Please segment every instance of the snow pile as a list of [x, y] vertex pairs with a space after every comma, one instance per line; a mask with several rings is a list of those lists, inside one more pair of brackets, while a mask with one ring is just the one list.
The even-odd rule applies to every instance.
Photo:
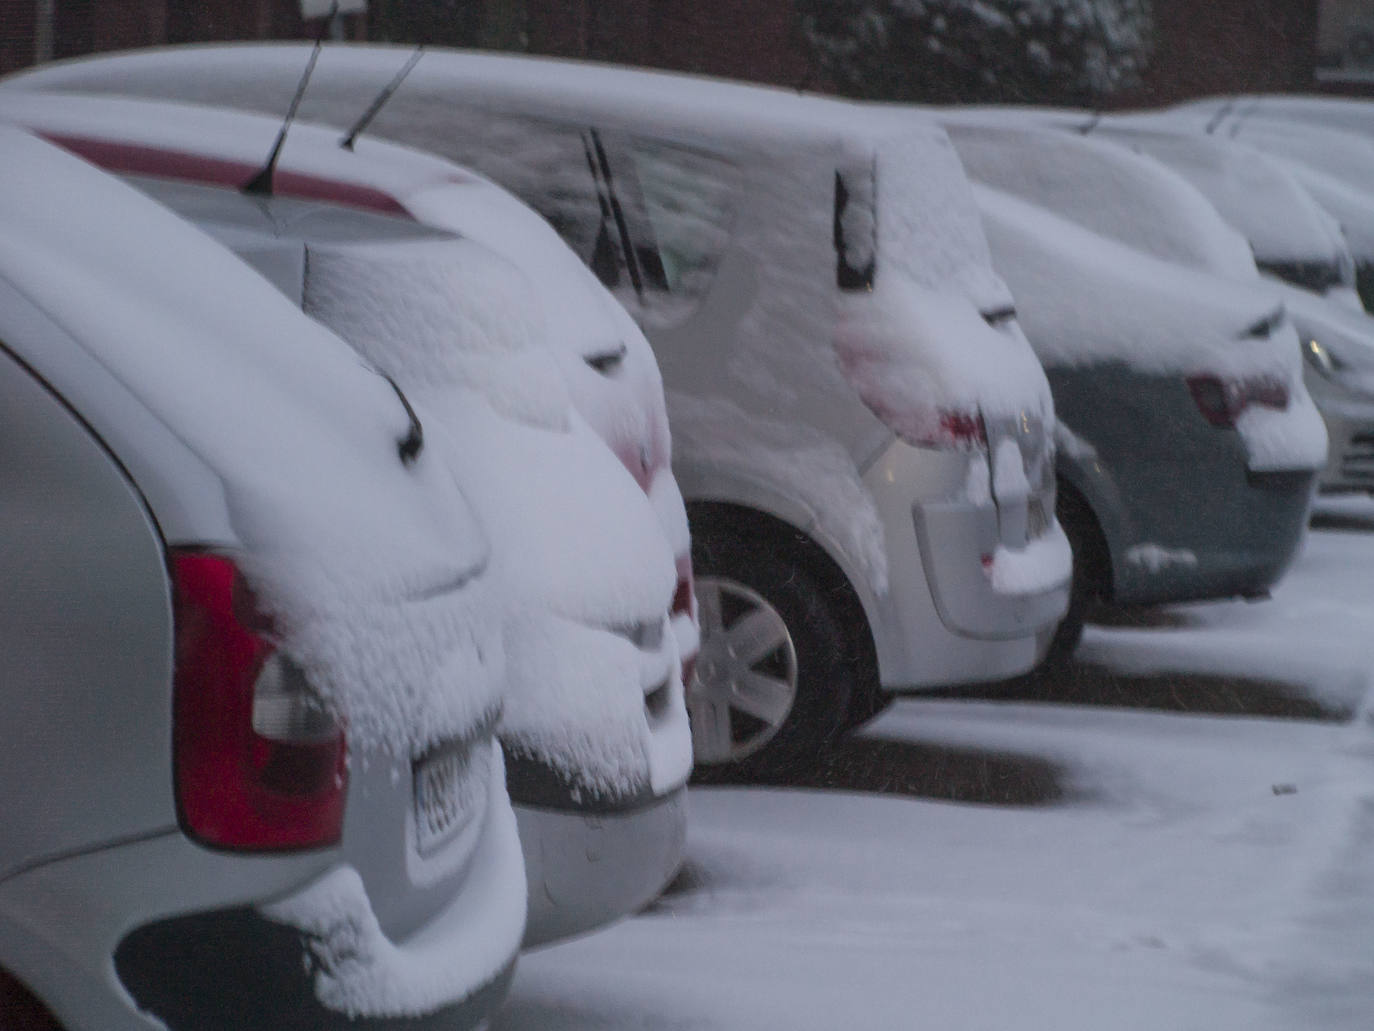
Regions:
[[999, 544], [994, 551], [991, 564], [986, 568], [993, 591], [1004, 596], [1042, 592], [1065, 584], [1072, 569], [1072, 552], [1067, 538], [1059, 524], [1055, 521], [1044, 534], [1030, 541], [1021, 549], [1009, 549]]
[[479, 245], [463, 240], [437, 240], [433, 242], [382, 244], [367, 252], [351, 247], [309, 246], [304, 304], [307, 312], [346, 337], [381, 370], [409, 389], [423, 385], [427, 392], [460, 386], [479, 391], [496, 409], [509, 418], [555, 430], [566, 428], [569, 400], [563, 377], [541, 345], [547, 329], [538, 309], [527, 301], [534, 287], [517, 268]]
[[[959, 121], [957, 111], [944, 121], [970, 179], [1037, 205], [1096, 233], [1167, 260], [1214, 271], [1235, 278], [1255, 278], [1254, 259], [1246, 242], [1197, 190], [1158, 163], [1125, 152], [1111, 144], [1048, 128]], [[1254, 187], [1255, 181], [1269, 183], [1261, 171], [1254, 171], [1238, 188]], [[1328, 257], [1331, 247], [1329, 232], [1322, 238], [1321, 254]], [[1290, 192], [1280, 195], [1279, 201], [1294, 200], [1291, 182]], [[1276, 215], [1264, 205], [1271, 226]], [[1300, 213], [1314, 208], [1309, 198]]]
[[1198, 562], [1196, 554], [1189, 550], [1168, 548], [1152, 543], [1144, 543], [1133, 546], [1126, 551], [1124, 557], [1128, 563], [1142, 566], [1154, 575], [1171, 566], [1195, 567]]
[[411, 468], [401, 464], [397, 449], [410, 421], [388, 383], [368, 371], [339, 339], [311, 321], [234, 256], [145, 197], [27, 135], [6, 130], [0, 152], [9, 186], [0, 200], [0, 271], [66, 328], [222, 478], [228, 512], [242, 546], [242, 567], [284, 641], [315, 686], [349, 723], [351, 748], [415, 758], [437, 742], [469, 736], [500, 702], [503, 676], [499, 621], [484, 568], [487, 543], [450, 474], [427, 450]]
[[[659, 366], [642, 331], [546, 222], [508, 192], [480, 181], [461, 184], [445, 184], [405, 196], [405, 208], [422, 223], [455, 231], [509, 260], [538, 284], [537, 299], [549, 331], [544, 338], [556, 356], [574, 406], [644, 485], [670, 462], [670, 437]], [[620, 355], [603, 374], [592, 367], [586, 359]]]
[[[510, 749], [538, 757], [590, 792], [614, 796], [681, 783], [691, 768], [691, 753], [674, 636], [666, 633], [658, 647], [639, 649], [616, 628], [664, 624], [676, 583], [675, 559], [654, 504], [581, 417], [570, 409], [564, 380], [541, 325], [485, 317], [524, 303], [532, 288], [518, 270], [471, 240], [397, 244], [312, 246], [306, 285], [306, 309], [341, 334], [378, 366], [395, 374], [408, 394], [426, 413], [427, 429], [493, 537], [492, 571], [511, 598], [505, 625], [508, 683], [500, 736]], [[668, 718], [651, 726], [644, 695], [667, 681], [673, 688]], [[485, 262], [481, 278], [470, 273]]]
[[392, 943], [379, 924], [360, 874], [350, 866], [336, 867], [304, 890], [260, 909], [264, 918], [301, 930], [307, 950], [306, 971], [312, 975], [317, 998], [324, 1006], [353, 1018], [418, 1017], [459, 1001], [498, 976], [519, 949], [526, 916], [526, 888], [524, 876], [511, 876], [509, 857], [520, 853], [514, 813], [504, 801], [505, 777], [498, 750], [491, 749], [491, 792], [503, 802], [489, 807], [480, 844], [467, 870], [464, 890], [403, 945]]

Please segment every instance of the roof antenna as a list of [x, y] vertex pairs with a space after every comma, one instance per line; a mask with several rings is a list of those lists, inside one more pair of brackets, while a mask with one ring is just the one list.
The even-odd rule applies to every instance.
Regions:
[[328, 13], [323, 20], [308, 62], [273, 147], [263, 168], [241, 188], [243, 193], [266, 196], [273, 195], [273, 177], [275, 168], [289, 128], [295, 116], [317, 61], [330, 25], [338, 12], [338, 1], [334, 0]]
[[424, 45], [420, 44], [412, 54], [406, 63], [381, 92], [376, 97], [362, 115], [339, 141], [339, 145], [346, 150], [353, 150], [356, 138], [366, 129], [406, 78], [424, 54]]

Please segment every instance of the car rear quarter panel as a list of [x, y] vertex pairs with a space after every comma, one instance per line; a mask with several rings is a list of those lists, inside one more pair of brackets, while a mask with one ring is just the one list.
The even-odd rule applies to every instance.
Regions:
[[0, 613], [0, 697], [6, 716], [0, 724], [0, 780], [4, 793], [4, 828], [0, 835], [0, 878], [49, 858], [174, 826], [170, 749], [172, 634], [170, 592], [160, 535], [141, 498], [119, 463], [67, 405], [5, 346], [4, 324], [0, 324]]

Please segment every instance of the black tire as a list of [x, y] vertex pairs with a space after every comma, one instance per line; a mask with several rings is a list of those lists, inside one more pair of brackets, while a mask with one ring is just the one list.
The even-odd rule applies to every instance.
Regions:
[[1056, 630], [1042, 667], [1053, 668], [1067, 665], [1080, 642], [1087, 616], [1094, 605], [1106, 598], [1110, 588], [1109, 560], [1106, 544], [1096, 518], [1085, 500], [1072, 488], [1060, 480], [1057, 490], [1056, 516], [1070, 544], [1073, 557], [1073, 569], [1068, 610]]
[[[697, 781], [753, 779], [786, 780], [790, 770], [814, 765], [817, 757], [848, 725], [852, 700], [859, 699], [864, 657], [854, 655], [854, 628], [845, 624], [849, 606], [835, 603], [849, 587], [837, 588], [816, 561], [806, 538], [729, 517], [693, 521], [693, 563], [702, 615], [702, 649], [687, 700], [694, 720]], [[722, 608], [717, 625], [727, 631], [743, 627], [745, 616], [760, 623], [766, 614], [759, 601], [780, 618], [790, 644], [794, 693], [784, 717], [774, 726], [734, 707], [739, 696], [730, 690], [730, 678], [741, 670], [741, 663], [775, 681], [787, 675], [789, 655], [782, 646], [752, 663], [738, 656], [724, 657], [722, 650], [726, 637], [711, 626], [712, 592], [717, 590]], [[727, 723], [732, 754], [724, 755], [722, 721]], [[712, 753], [702, 750], [708, 736], [714, 744]], [[709, 718], [713, 723], [709, 735], [701, 725]], [[762, 636], [760, 648], [771, 640]]]

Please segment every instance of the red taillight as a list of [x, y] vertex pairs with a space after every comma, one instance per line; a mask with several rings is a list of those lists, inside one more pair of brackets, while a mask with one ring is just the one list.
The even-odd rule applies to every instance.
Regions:
[[225, 557], [201, 552], [179, 552], [172, 555], [175, 618], [174, 741], [175, 784], [181, 824], [188, 835], [215, 847], [251, 850], [286, 850], [325, 847], [341, 839], [346, 787], [346, 749], [343, 731], [307, 684], [301, 671], [265, 637], [267, 628], [233, 563]]
[[939, 424], [941, 439], [933, 443], [960, 448], [987, 447], [986, 425], [980, 412], [941, 411]]
[[1225, 428], [1234, 426], [1236, 421], [1249, 405], [1256, 404], [1281, 410], [1287, 408], [1289, 397], [1287, 386], [1282, 382], [1271, 377], [1257, 377], [1240, 380], [1223, 380], [1211, 374], [1187, 377], [1186, 383], [1198, 409], [1209, 424]]

